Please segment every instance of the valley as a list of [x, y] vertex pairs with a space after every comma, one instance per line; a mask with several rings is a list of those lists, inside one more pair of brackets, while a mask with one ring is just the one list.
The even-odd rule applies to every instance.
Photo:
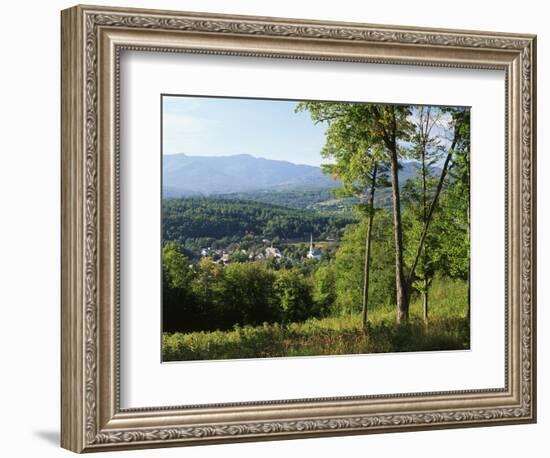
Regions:
[[[187, 360], [349, 354], [378, 352], [464, 349], [469, 347], [469, 112], [461, 108], [424, 107], [321, 102], [286, 102], [209, 99], [196, 102], [218, 107], [204, 114], [210, 117], [220, 116], [220, 127], [235, 120], [224, 111], [238, 107], [246, 117], [254, 110], [283, 110], [287, 127], [295, 136], [303, 135], [304, 152], [291, 152], [297, 142], [283, 142], [274, 134], [271, 123], [256, 131], [242, 131], [230, 141], [232, 132], [214, 130], [191, 149], [203, 154], [174, 153], [162, 156], [162, 246], [163, 360]], [[249, 154], [230, 154], [250, 141], [258, 145], [248, 151], [265, 151], [265, 158]], [[309, 123], [326, 122], [325, 131], [305, 133]], [[310, 120], [302, 118], [300, 129], [294, 122], [300, 109], [309, 113]]]

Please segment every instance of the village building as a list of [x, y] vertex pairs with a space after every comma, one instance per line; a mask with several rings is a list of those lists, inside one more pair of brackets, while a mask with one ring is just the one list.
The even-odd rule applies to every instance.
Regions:
[[279, 249], [272, 246], [265, 249], [265, 258], [268, 259], [281, 259], [282, 255]]
[[310, 259], [320, 260], [322, 256], [321, 252], [317, 249], [314, 249], [313, 238], [311, 233], [310, 236], [310, 246], [308, 252], [306, 256], [309, 260]]

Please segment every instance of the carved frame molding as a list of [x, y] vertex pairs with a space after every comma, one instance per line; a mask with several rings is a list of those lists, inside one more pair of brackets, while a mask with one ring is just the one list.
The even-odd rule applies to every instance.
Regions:
[[[78, 6], [62, 11], [62, 446], [76, 452], [101, 450], [270, 439], [528, 422], [536, 421], [535, 293], [536, 289], [535, 114], [535, 36], [282, 19]], [[186, 52], [265, 57], [498, 69], [506, 71], [507, 125], [507, 222], [507, 298], [506, 387], [502, 390], [490, 390], [297, 400], [150, 409], [121, 410], [119, 405], [118, 348], [118, 185], [119, 59], [122, 49], [159, 52]], [[342, 405], [349, 413], [342, 415]]]

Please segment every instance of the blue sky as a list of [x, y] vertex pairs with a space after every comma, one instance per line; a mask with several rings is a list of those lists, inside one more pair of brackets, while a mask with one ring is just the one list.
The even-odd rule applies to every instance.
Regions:
[[296, 102], [290, 101], [248, 99], [175, 96], [163, 96], [163, 154], [185, 153], [189, 155], [206, 156], [224, 156], [244, 153], [263, 158], [288, 161], [299, 164], [320, 165], [322, 161], [320, 151], [324, 144], [326, 126], [313, 124], [307, 112], [294, 113]]
[[[247, 154], [268, 159], [288, 161], [297, 164], [304, 164], [318, 166], [323, 162], [330, 162], [320, 156], [320, 152], [325, 142], [326, 124], [314, 124], [307, 112], [295, 113], [296, 101], [250, 99], [182, 96], [163, 96], [163, 154], [172, 154], [183, 153], [194, 156], [226, 156], [240, 154]], [[445, 151], [450, 145], [451, 132], [447, 126], [451, 115], [437, 113], [440, 119], [431, 131], [438, 139]], [[410, 119], [413, 123], [418, 111], [414, 109]], [[442, 152], [439, 162], [443, 160]]]

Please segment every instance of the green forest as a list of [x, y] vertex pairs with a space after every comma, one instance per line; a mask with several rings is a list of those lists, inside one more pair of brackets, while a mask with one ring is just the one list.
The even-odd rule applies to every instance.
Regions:
[[[338, 180], [339, 186], [333, 188], [281, 190], [168, 199], [162, 202], [163, 352], [164, 361], [348, 354], [382, 352], [468, 349], [470, 344], [469, 288], [470, 112], [467, 108], [323, 102], [300, 102], [295, 110], [308, 113], [313, 123], [326, 125], [326, 141], [322, 151], [324, 173]], [[416, 164], [415, 173], [400, 183], [400, 171], [410, 160]]]
[[199, 256], [202, 247], [228, 248], [232, 251], [239, 247], [245, 249], [260, 244], [266, 239], [279, 245], [283, 240], [306, 240], [312, 235], [317, 239], [339, 238], [348, 224], [356, 220], [354, 214], [338, 215], [313, 211], [302, 211], [268, 203], [260, 203], [241, 199], [237, 195], [233, 199], [213, 197], [195, 197], [179, 199], [168, 199], [163, 201], [163, 241], [177, 241], [190, 259]]

